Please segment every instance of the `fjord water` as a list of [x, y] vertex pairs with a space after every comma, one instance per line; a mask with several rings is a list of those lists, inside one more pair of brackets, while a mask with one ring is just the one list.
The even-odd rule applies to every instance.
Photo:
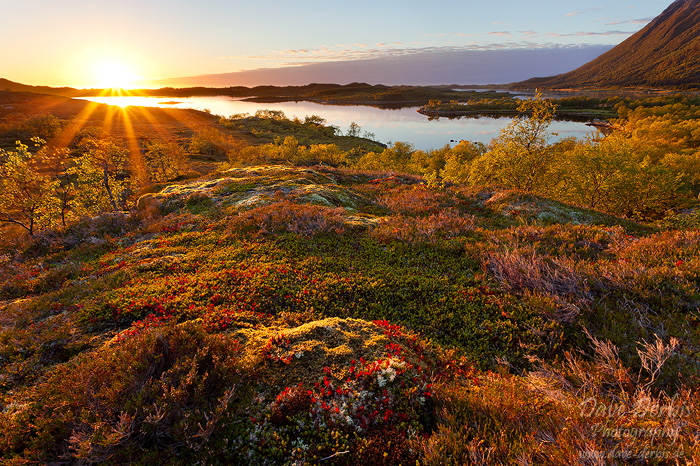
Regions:
[[[153, 107], [188, 108], [209, 111], [214, 114], [228, 117], [235, 114], [248, 113], [252, 115], [258, 110], [282, 110], [289, 119], [317, 115], [325, 119], [327, 124], [337, 126], [345, 134], [351, 122], [355, 122], [361, 126], [363, 130], [374, 134], [374, 138], [383, 143], [402, 141], [411, 143], [418, 149], [428, 150], [442, 147], [448, 144], [452, 145], [463, 139], [488, 143], [511, 121], [511, 117], [496, 118], [483, 116], [476, 118], [463, 118], [455, 119], [441, 118], [432, 120], [417, 112], [418, 107], [407, 107], [399, 109], [382, 109], [366, 106], [327, 105], [309, 102], [256, 103], [233, 99], [226, 96], [175, 98], [169, 97], [149, 97], [121, 96], [119, 97], [80, 97], [83, 99], [113, 105], [125, 106], [129, 105]], [[549, 130], [557, 134], [551, 140], [573, 137], [581, 138], [594, 131], [582, 121], [554, 121]]]

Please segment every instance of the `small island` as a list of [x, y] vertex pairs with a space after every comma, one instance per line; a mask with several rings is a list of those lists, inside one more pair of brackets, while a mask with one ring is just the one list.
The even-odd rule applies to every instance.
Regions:
[[[454, 118], [459, 117], [472, 117], [484, 115], [496, 115], [500, 116], [517, 115], [522, 99], [517, 95], [507, 94], [496, 98], [485, 97], [477, 95], [481, 98], [460, 101], [454, 100], [447, 102], [439, 100], [430, 100], [429, 103], [419, 108], [418, 112], [431, 118], [438, 117]], [[610, 97], [603, 99], [585, 96], [572, 96], [550, 99], [556, 107], [557, 118], [598, 118], [602, 119], [613, 118], [617, 117], [616, 105], [620, 104], [624, 99], [618, 96]]]

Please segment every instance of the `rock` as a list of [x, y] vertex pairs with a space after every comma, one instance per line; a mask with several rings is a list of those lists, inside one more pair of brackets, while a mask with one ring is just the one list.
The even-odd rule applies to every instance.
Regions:
[[157, 209], [162, 205], [162, 199], [156, 195], [152, 193], [148, 193], [138, 198], [137, 205], [137, 209], [140, 211], [145, 211]]

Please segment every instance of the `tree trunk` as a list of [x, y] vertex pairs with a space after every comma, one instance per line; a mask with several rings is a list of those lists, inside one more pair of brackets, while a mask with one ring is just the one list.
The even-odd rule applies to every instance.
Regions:
[[109, 200], [111, 205], [112, 205], [113, 211], [115, 211], [119, 210], [113, 196], [109, 181], [108, 174], [107, 170], [105, 168], [103, 171], [103, 182], [108, 195]]

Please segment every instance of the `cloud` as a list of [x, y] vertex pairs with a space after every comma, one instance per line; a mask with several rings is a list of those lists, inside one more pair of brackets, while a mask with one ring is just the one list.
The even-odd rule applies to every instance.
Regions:
[[575, 16], [583, 14], [594, 11], [601, 11], [605, 9], [601, 7], [592, 7], [579, 11], [577, 11], [566, 13], [565, 16]]
[[454, 33], [434, 33], [422, 34], [422, 36], [427, 37], [450, 37], [454, 36], [459, 37], [471, 37], [478, 36], [475, 34], [456, 32], [452, 32]]
[[569, 71], [589, 61], [610, 49], [613, 46], [584, 44], [576, 45], [517, 43], [508, 42], [464, 47], [430, 47], [401, 50], [400, 55], [382, 56], [359, 60], [347, 59], [311, 63], [291, 62], [282, 67], [251, 70], [229, 73], [163, 80], [156, 84], [180, 87], [204, 85], [212, 86], [253, 85], [301, 85], [313, 82], [333, 82], [344, 84], [355, 81], [360, 82], [391, 84], [447, 84], [451, 83], [474, 84], [503, 83], [519, 81], [535, 76], [549, 76]]
[[646, 24], [653, 20], [655, 18], [651, 17], [648, 17], [650, 18], [645, 18], [629, 20], [624, 20], [609, 22], [605, 24], [610, 26], [614, 25], [629, 24]]
[[511, 35], [512, 34], [508, 31], [495, 31], [493, 32], [489, 32], [489, 35], [500, 36], [505, 36], [510, 37]]
[[[220, 57], [224, 60], [278, 61], [283, 66], [295, 66], [313, 63], [399, 58], [429, 53], [450, 53], [472, 51], [518, 50], [522, 49], [535, 50], [573, 49], [590, 46], [590, 44], [569, 45], [550, 42], [543, 43], [525, 40], [519, 41], [480, 43], [473, 42], [469, 44], [434, 46], [421, 45], [409, 46], [400, 42], [391, 44], [379, 43], [371, 47], [364, 44], [348, 45], [339, 44], [333, 47], [326, 47], [282, 50], [260, 55], [241, 55]], [[549, 33], [544, 35], [556, 37], [567, 37], [605, 35], [615, 33], [602, 33], [580, 32], [571, 34], [565, 34]], [[494, 36], [510, 36], [510, 32], [493, 32]], [[617, 32], [621, 34], [633, 34], [625, 32]]]
[[582, 31], [571, 33], [545, 33], [546, 36], [557, 37], [576, 37], [599, 36], [626, 35], [631, 35], [636, 33], [636, 31], [624, 31], [615, 30], [611, 31], [604, 31], [600, 32], [586, 31]]

